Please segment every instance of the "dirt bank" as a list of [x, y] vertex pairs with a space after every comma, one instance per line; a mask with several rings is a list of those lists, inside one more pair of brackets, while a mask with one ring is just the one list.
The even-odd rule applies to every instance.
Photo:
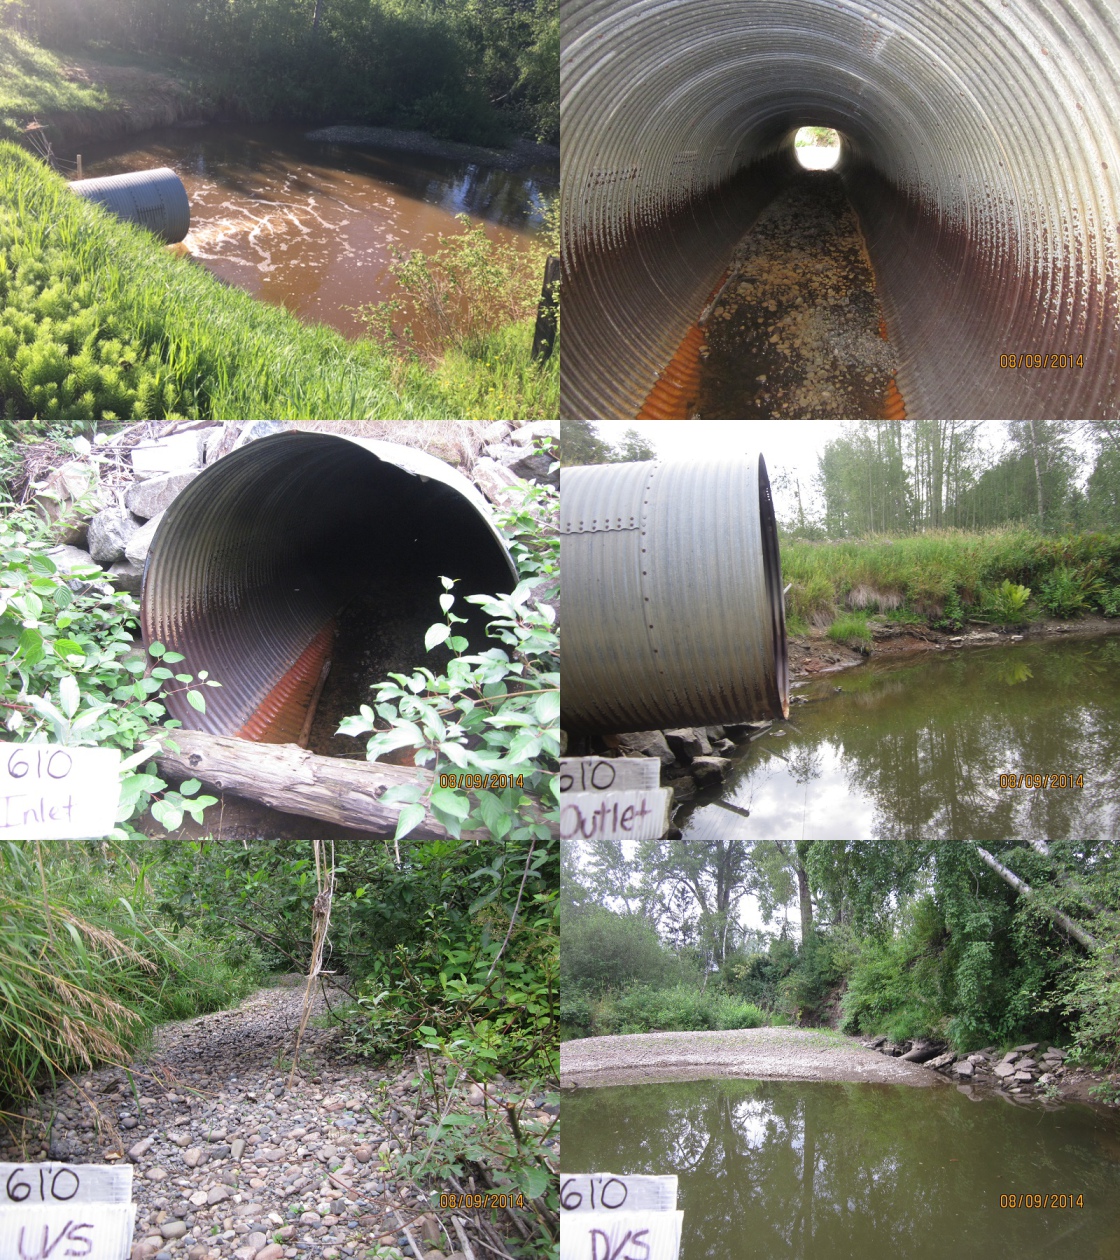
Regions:
[[943, 1083], [940, 1077], [913, 1064], [886, 1057], [841, 1034], [788, 1027], [767, 1027], [747, 1030], [711, 1032], [671, 1032], [600, 1037], [570, 1041], [561, 1045], [561, 1087], [582, 1087], [718, 1077], [865, 1082], [927, 1086]]
[[981, 625], [970, 625], [959, 631], [942, 631], [923, 626], [910, 626], [872, 620], [868, 625], [873, 639], [871, 649], [863, 651], [827, 638], [825, 631], [813, 630], [807, 635], [790, 636], [788, 642], [790, 673], [791, 679], [805, 679], [850, 668], [872, 658], [895, 657], [923, 651], [949, 651], [972, 647], [985, 647], [1056, 638], [1081, 639], [1120, 633], [1120, 619], [1089, 616], [1074, 620], [1046, 619], [1012, 629], [997, 630]]
[[535, 143], [526, 139], [516, 139], [508, 150], [438, 139], [420, 131], [386, 127], [337, 125], [307, 132], [307, 138], [316, 141], [402, 150], [416, 154], [493, 166], [513, 172], [534, 166], [558, 164], [560, 156], [559, 146]]

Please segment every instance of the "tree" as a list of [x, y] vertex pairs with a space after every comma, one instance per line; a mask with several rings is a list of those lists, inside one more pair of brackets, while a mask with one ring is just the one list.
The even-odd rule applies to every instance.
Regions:
[[561, 422], [561, 466], [573, 466], [611, 463], [611, 448], [600, 436], [595, 426], [590, 421], [573, 420]]

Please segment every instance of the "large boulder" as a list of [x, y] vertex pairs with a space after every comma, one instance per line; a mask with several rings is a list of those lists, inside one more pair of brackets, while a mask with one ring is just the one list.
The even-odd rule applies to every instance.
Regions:
[[694, 757], [711, 756], [712, 748], [703, 728], [678, 728], [664, 731], [665, 738], [669, 745], [682, 761], [691, 761]]
[[88, 529], [88, 543], [90, 556], [101, 565], [111, 565], [124, 559], [127, 544], [140, 527], [140, 523], [127, 511], [116, 508], [108, 508], [98, 513], [91, 519]]
[[662, 731], [646, 731], [644, 732], [628, 732], [620, 734], [616, 737], [618, 749], [625, 756], [648, 756], [658, 758], [663, 766], [675, 765], [676, 758], [666, 741]]
[[715, 756], [701, 756], [693, 759], [690, 765], [690, 772], [699, 786], [704, 787], [724, 780], [733, 763], [727, 758]]
[[131, 538], [125, 552], [126, 559], [134, 565], [142, 567], [155, 534], [162, 519], [163, 512], [148, 521]]
[[511, 487], [517, 487], [520, 483], [518, 476], [505, 466], [490, 458], [483, 458], [476, 462], [471, 473], [472, 479], [485, 496], [493, 503], [500, 506], [517, 497], [515, 492], [511, 494]]
[[205, 430], [191, 430], [155, 440], [144, 441], [131, 448], [131, 458], [135, 479], [140, 480], [172, 473], [180, 473], [203, 467]]
[[135, 483], [130, 487], [126, 495], [126, 505], [133, 514], [143, 520], [148, 520], [162, 513], [185, 487], [199, 475], [200, 469], [190, 469], [183, 472], [166, 474], [149, 478]]

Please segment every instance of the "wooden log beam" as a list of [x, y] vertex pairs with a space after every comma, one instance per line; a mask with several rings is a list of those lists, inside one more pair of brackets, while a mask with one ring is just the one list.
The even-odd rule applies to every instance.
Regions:
[[[433, 779], [432, 772], [419, 768], [319, 756], [292, 744], [261, 743], [195, 731], [155, 728], [148, 735], [161, 741], [163, 750], [155, 756], [161, 775], [176, 781], [195, 777], [209, 788], [249, 798], [283, 812], [313, 818], [381, 836], [393, 836], [401, 806], [382, 803], [381, 797], [389, 787], [421, 781], [426, 791]], [[419, 839], [449, 839], [447, 829], [430, 813], [408, 837]], [[462, 839], [486, 839], [486, 833], [474, 830], [462, 832]], [[169, 742], [178, 746], [178, 751], [168, 747]]]

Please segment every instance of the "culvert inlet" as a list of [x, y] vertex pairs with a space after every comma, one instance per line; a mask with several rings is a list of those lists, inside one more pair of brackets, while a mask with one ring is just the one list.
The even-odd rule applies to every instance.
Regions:
[[204, 670], [222, 686], [205, 689], [205, 714], [192, 708], [183, 689], [167, 696], [167, 708], [186, 728], [265, 742], [302, 742], [316, 752], [353, 754], [361, 748], [353, 739], [334, 740], [338, 719], [370, 701], [369, 684], [424, 663], [435, 670], [447, 659], [443, 649], [425, 652], [424, 631], [440, 619], [441, 576], [457, 579], [455, 611], [470, 618], [465, 631], [473, 647], [483, 646], [485, 618], [462, 596], [513, 589], [517, 573], [483, 497], [465, 477], [431, 455], [396, 444], [297, 430], [259, 439], [217, 461], [193, 480], [168, 508], [148, 552], [141, 598], [144, 644], [159, 642], [185, 656], [175, 670], [196, 677]]
[[637, 417], [724, 279], [733, 252], [763, 209], [798, 177], [793, 138], [802, 126], [832, 127], [843, 138], [837, 172], [862, 229], [897, 370], [893, 415], [945, 418], [1115, 418], [1120, 415], [1120, 4], [1107, 0], [744, 0], [567, 0], [562, 6], [564, 344], [561, 411], [569, 419]]

